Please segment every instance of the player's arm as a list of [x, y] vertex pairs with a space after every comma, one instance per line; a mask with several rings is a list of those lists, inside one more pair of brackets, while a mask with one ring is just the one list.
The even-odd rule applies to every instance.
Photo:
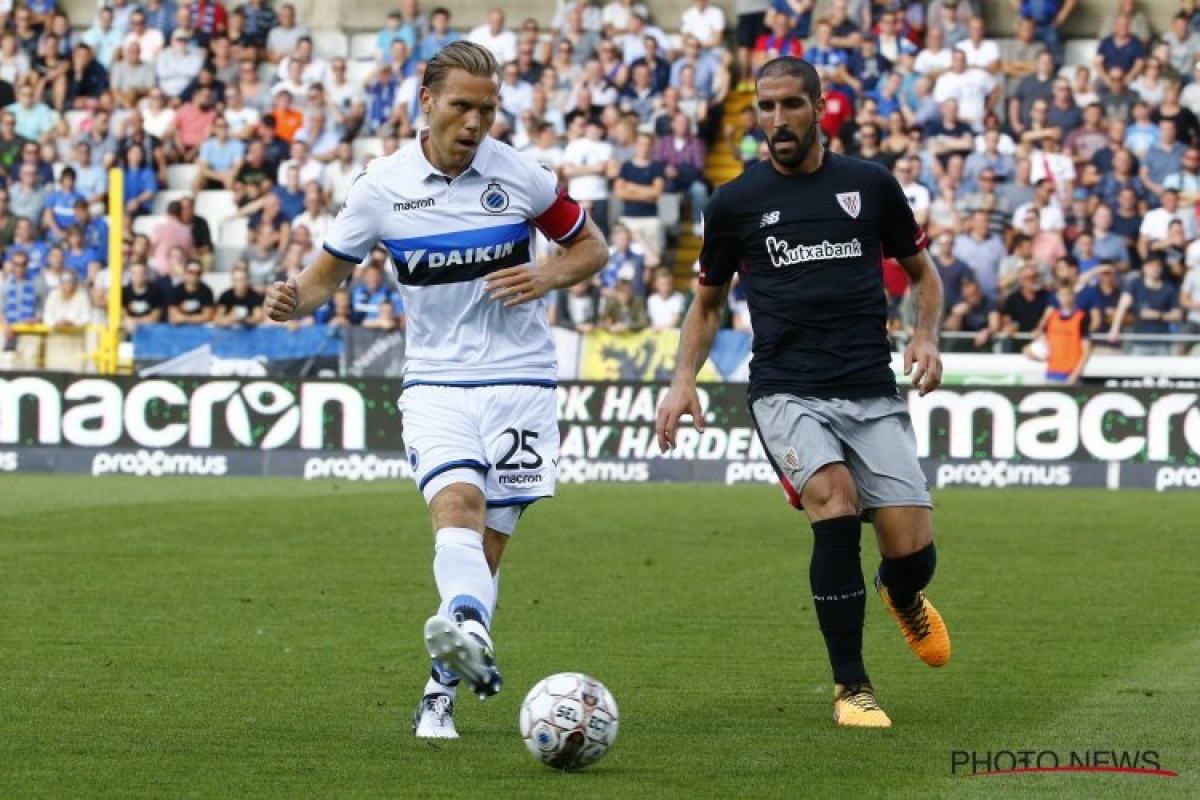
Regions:
[[269, 319], [276, 322], [283, 322], [307, 316], [323, 305], [352, 273], [356, 265], [334, 255], [323, 248], [317, 256], [296, 278], [286, 281], [278, 281], [269, 286], [264, 306]]
[[382, 205], [383, 199], [378, 197], [367, 169], [351, 185], [344, 205], [328, 231], [316, 258], [293, 279], [276, 282], [268, 287], [264, 306], [268, 319], [279, 322], [305, 318], [325, 303], [348, 277], [379, 239], [379, 224], [383, 210], [392, 204]]
[[509, 307], [537, 300], [556, 289], [564, 289], [593, 276], [608, 262], [607, 243], [599, 229], [578, 203], [565, 192], [559, 190], [553, 172], [538, 165], [530, 165], [528, 177], [534, 197], [534, 216], [530, 221], [549, 239], [561, 246], [561, 254], [536, 265], [526, 264], [497, 271], [488, 277], [486, 288], [493, 300], [502, 301]]
[[657, 417], [656, 434], [660, 452], [666, 452], [674, 447], [676, 431], [682, 416], [690, 415], [697, 430], [704, 430], [703, 412], [697, 391], [696, 376], [707, 360], [720, 327], [723, 314], [728, 301], [729, 283], [716, 286], [698, 285], [694, 299], [688, 310], [681, 327], [676, 369], [671, 386], [660, 404]]
[[697, 430], [704, 430], [703, 413], [696, 384], [696, 377], [708, 358], [719, 329], [728, 298], [732, 278], [741, 262], [741, 243], [736, 230], [736, 224], [725, 210], [724, 192], [718, 190], [705, 210], [706, 235], [700, 256], [701, 268], [694, 297], [681, 326], [675, 373], [670, 388], [659, 404], [655, 434], [661, 453], [674, 447], [676, 433], [681, 417], [690, 415]]
[[941, 384], [942, 366], [938, 347], [940, 324], [944, 306], [944, 292], [940, 276], [927, 251], [923, 248], [915, 254], [897, 259], [910, 278], [916, 307], [916, 317], [912, 337], [904, 353], [904, 373], [912, 376], [912, 385], [919, 388], [919, 392], [922, 396], [934, 390]]
[[879, 232], [885, 254], [894, 257], [910, 278], [916, 313], [912, 336], [904, 351], [904, 375], [911, 375], [912, 384], [922, 396], [934, 390], [941, 384], [942, 364], [938, 347], [941, 318], [944, 311], [944, 290], [938, 271], [926, 249], [928, 237], [917, 221], [900, 186], [894, 177], [881, 168], [880, 187], [881, 206]]

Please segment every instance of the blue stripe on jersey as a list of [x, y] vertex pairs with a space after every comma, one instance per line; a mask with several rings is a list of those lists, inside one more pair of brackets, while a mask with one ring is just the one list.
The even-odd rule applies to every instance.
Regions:
[[527, 221], [514, 224], [446, 233], [431, 236], [383, 240], [395, 263], [398, 279], [401, 284], [421, 286], [474, 281], [501, 269], [530, 262], [530, 229]]

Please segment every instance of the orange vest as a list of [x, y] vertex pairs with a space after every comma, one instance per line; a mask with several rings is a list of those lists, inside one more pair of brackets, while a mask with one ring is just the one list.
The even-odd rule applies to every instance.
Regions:
[[300, 110], [290, 108], [285, 111], [274, 110], [276, 124], [275, 129], [278, 136], [288, 142], [292, 142], [296, 133], [304, 125], [304, 115]]
[[1059, 310], [1052, 314], [1046, 324], [1045, 333], [1048, 348], [1047, 371], [1051, 373], [1069, 374], [1075, 370], [1083, 355], [1083, 322], [1086, 317], [1084, 310], [1076, 308], [1065, 319]]

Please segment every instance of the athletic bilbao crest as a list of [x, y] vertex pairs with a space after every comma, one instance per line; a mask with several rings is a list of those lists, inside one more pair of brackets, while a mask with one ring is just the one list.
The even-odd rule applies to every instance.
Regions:
[[861, 208], [861, 200], [859, 191], [852, 191], [854, 192], [837, 193], [836, 198], [843, 210], [852, 218], [858, 218]]

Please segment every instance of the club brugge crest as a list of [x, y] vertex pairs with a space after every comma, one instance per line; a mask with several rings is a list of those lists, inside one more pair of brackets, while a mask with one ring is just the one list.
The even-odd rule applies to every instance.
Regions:
[[487, 186], [481, 197], [481, 205], [488, 213], [500, 213], [504, 211], [508, 208], [510, 200], [508, 195], [498, 182], [492, 181]]
[[856, 219], [859, 215], [861, 208], [861, 200], [859, 191], [852, 191], [854, 192], [837, 193], [836, 198], [843, 210], [852, 218]]
[[411, 467], [414, 471], [418, 468], [419, 462], [419, 454], [417, 448], [408, 448], [408, 459]]

